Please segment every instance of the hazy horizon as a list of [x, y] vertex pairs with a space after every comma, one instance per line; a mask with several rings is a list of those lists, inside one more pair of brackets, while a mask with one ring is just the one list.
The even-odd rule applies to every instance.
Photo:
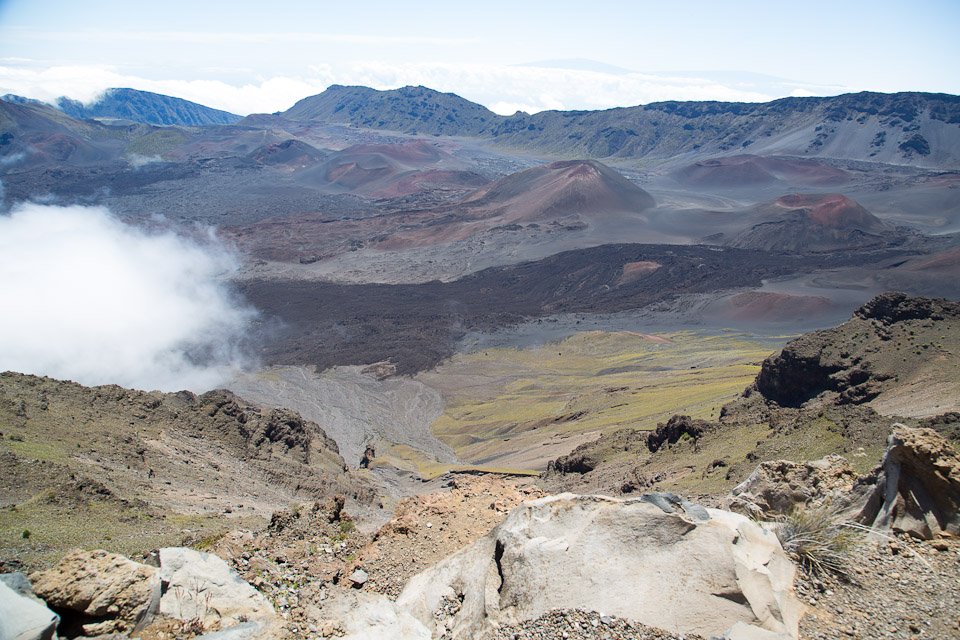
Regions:
[[61, 95], [88, 102], [110, 87], [127, 87], [179, 97], [242, 115], [279, 111], [334, 84], [361, 85], [383, 90], [416, 84], [459, 95], [502, 114], [550, 109], [598, 109], [668, 100], [766, 101], [787, 96], [833, 95], [854, 91], [960, 93], [960, 77], [951, 69], [960, 52], [955, 32], [960, 24], [960, 5], [943, 0], [883, 4], [810, 2], [800, 6], [774, 6], [750, 0], [732, 5], [694, 1], [681, 12], [651, 3], [598, 2], [587, 12], [569, 2], [513, 4], [492, 0], [480, 11], [428, 1], [401, 6], [384, 2], [335, 7], [291, 0], [267, 7], [252, 2], [192, 4], [178, 0], [159, 6], [121, 4], [116, 0], [85, 3], [0, 1], [0, 91], [50, 101]]

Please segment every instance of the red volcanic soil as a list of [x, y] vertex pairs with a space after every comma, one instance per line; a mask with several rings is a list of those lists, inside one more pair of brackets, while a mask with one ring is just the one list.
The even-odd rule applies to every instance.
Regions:
[[45, 161], [64, 162], [69, 161], [76, 164], [91, 162], [99, 162], [108, 158], [109, 154], [77, 136], [67, 133], [58, 132], [49, 134], [35, 134], [27, 138], [31, 152], [28, 158], [34, 162]]
[[490, 181], [478, 174], [468, 171], [428, 169], [402, 175], [388, 185], [371, 193], [372, 196], [379, 198], [390, 198], [413, 194], [428, 189], [459, 190], [466, 190], [475, 189], [483, 186]]
[[849, 173], [818, 160], [777, 157], [767, 157], [751, 155], [738, 155], [701, 161], [678, 170], [675, 175], [680, 182], [691, 186], [704, 187], [745, 187], [763, 185], [781, 181], [791, 184], [810, 186], [823, 186], [844, 184], [849, 180]]
[[753, 291], [737, 294], [725, 300], [718, 314], [731, 320], [754, 322], [762, 322], [795, 321], [800, 319], [814, 317], [830, 310], [831, 303], [828, 298], [817, 296], [800, 296], [778, 293]]
[[413, 194], [428, 188], [460, 189], [464, 190], [475, 189], [487, 182], [475, 174], [456, 170], [460, 163], [450, 155], [426, 141], [417, 140], [394, 144], [364, 144], [352, 146], [333, 153], [316, 168], [298, 173], [299, 181], [337, 193], [348, 193], [378, 198], [396, 197]]
[[953, 275], [960, 276], [960, 247], [958, 247], [919, 258], [912, 259], [902, 265], [902, 269], [910, 271], [925, 272], [934, 272]]
[[659, 269], [662, 264], [652, 261], [637, 261], [624, 264], [622, 275], [617, 283], [618, 286], [632, 282]]
[[477, 191], [458, 204], [447, 206], [406, 219], [407, 229], [377, 245], [385, 250], [454, 242], [500, 226], [550, 222], [575, 216], [583, 223], [590, 219], [609, 213], [640, 213], [656, 205], [652, 196], [616, 171], [596, 161], [582, 160], [557, 162], [508, 175]]
[[374, 156], [370, 158], [366, 158], [352, 162], [337, 162], [336, 164], [328, 163], [324, 177], [328, 183], [341, 187], [346, 191], [355, 193], [360, 191], [372, 183], [394, 175], [398, 172], [396, 168]]
[[803, 209], [810, 220], [824, 227], [842, 229], [853, 229], [870, 230], [879, 229], [884, 226], [881, 220], [872, 214], [855, 201], [841, 194], [790, 194], [782, 197], [775, 201], [775, 206], [791, 210]]
[[265, 145], [253, 151], [249, 157], [256, 162], [267, 165], [276, 166], [282, 166], [294, 169], [311, 165], [321, 160], [325, 154], [314, 147], [299, 140], [290, 139], [279, 142]]
[[758, 216], [756, 224], [742, 231], [729, 242], [730, 246], [770, 251], [810, 253], [829, 252], [847, 249], [877, 248], [903, 238], [901, 234], [874, 216], [855, 201], [840, 194], [792, 194], [784, 196], [773, 202], [758, 205], [754, 210]]
[[462, 203], [471, 209], [470, 217], [479, 218], [500, 215], [504, 223], [528, 222], [577, 214], [589, 217], [594, 214], [617, 212], [640, 212], [656, 206], [652, 196], [616, 171], [601, 163], [589, 159], [557, 162], [511, 174], [474, 193]]
[[341, 150], [338, 154], [346, 157], [353, 156], [379, 155], [406, 165], [421, 166], [435, 163], [441, 159], [442, 153], [438, 148], [423, 140], [414, 140], [396, 144], [359, 144]]

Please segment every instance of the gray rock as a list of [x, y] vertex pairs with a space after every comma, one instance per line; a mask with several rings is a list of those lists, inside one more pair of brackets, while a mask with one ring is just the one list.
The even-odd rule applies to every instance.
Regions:
[[181, 547], [160, 549], [160, 578], [166, 589], [160, 601], [160, 613], [182, 620], [198, 619], [207, 627], [218, 624], [225, 629], [250, 621], [271, 624], [276, 620], [274, 609], [266, 598], [243, 579], [221, 559], [215, 555]]
[[263, 623], [253, 622], [245, 622], [227, 629], [205, 634], [199, 636], [194, 640], [260, 640], [264, 636], [265, 629]]
[[461, 602], [460, 610], [446, 624], [451, 629], [447, 637], [458, 639], [491, 637], [497, 625], [522, 623], [558, 609], [589, 609], [655, 627], [702, 635], [727, 635], [732, 638], [796, 639], [802, 606], [792, 592], [795, 567], [774, 536], [740, 514], [710, 509], [705, 520], [700, 510], [686, 507], [678, 497], [663, 494], [626, 500], [603, 497], [564, 494], [531, 501], [511, 511], [505, 521], [480, 541], [411, 579], [395, 603], [399, 611], [410, 614], [428, 628], [435, 628], [445, 600], [453, 598]]
[[910, 428], [896, 424], [896, 429], [890, 437], [881, 467], [876, 471], [877, 483], [858, 519], [861, 523], [883, 530], [908, 533], [917, 538], [928, 540], [941, 533], [952, 536], [960, 536], [960, 456], [948, 441], [934, 430], [925, 428]]
[[13, 589], [4, 580], [0, 582], [0, 640], [51, 640], [57, 638], [56, 630], [59, 623], [59, 618], [56, 614], [41, 603]]
[[2, 582], [19, 594], [39, 601], [40, 600], [36, 595], [29, 580], [26, 575], [20, 572], [14, 572], [12, 573], [0, 574], [0, 582]]
[[349, 579], [354, 586], [359, 587], [363, 586], [367, 581], [369, 577], [365, 571], [361, 569], [356, 569], [349, 577]]

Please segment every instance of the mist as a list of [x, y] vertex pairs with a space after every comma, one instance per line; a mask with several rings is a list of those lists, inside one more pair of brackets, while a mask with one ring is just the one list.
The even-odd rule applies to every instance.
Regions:
[[198, 392], [212, 389], [249, 363], [240, 346], [255, 312], [232, 296], [224, 279], [239, 266], [234, 255], [213, 237], [188, 238], [169, 231], [149, 232], [122, 222], [103, 207], [21, 204], [0, 217], [0, 297], [4, 309], [0, 316], [0, 369], [73, 380], [88, 385], [113, 383], [138, 389], [171, 391], [185, 389]]

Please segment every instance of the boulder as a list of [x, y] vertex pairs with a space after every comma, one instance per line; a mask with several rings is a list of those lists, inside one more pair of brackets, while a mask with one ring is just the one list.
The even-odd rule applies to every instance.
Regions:
[[331, 597], [324, 602], [323, 614], [328, 618], [320, 625], [321, 635], [342, 637], [342, 640], [430, 640], [432, 636], [427, 628], [407, 612], [397, 607], [395, 603], [385, 596], [377, 593], [357, 590], [338, 590], [331, 593]]
[[195, 640], [264, 640], [268, 637], [272, 637], [271, 631], [265, 623], [261, 621], [259, 622], [245, 622], [225, 629], [204, 634], [196, 637]]
[[31, 575], [35, 593], [62, 617], [62, 631], [68, 635], [94, 636], [115, 633], [129, 634], [137, 631], [147, 624], [157, 610], [160, 597], [160, 581], [157, 569], [103, 550], [75, 551], [68, 554], [54, 568]]
[[42, 603], [8, 585], [6, 580], [0, 580], [0, 640], [49, 640], [57, 638], [57, 627], [59, 623], [59, 617]]
[[918, 538], [928, 540], [938, 535], [960, 535], [960, 457], [948, 441], [931, 428], [909, 428], [899, 424], [889, 438], [883, 461], [874, 473], [877, 479], [875, 486], [858, 518], [860, 522], [877, 529], [908, 533]]
[[205, 629], [227, 629], [246, 622], [261, 622], [269, 626], [277, 619], [273, 607], [263, 595], [246, 582], [220, 558], [215, 555], [181, 547], [160, 548], [160, 575], [164, 588], [160, 604], [160, 613], [180, 620], [200, 622]]
[[801, 607], [792, 590], [795, 568], [774, 536], [740, 514], [699, 507], [664, 493], [628, 499], [563, 494], [532, 501], [512, 510], [504, 522], [479, 541], [411, 579], [397, 600], [397, 608], [413, 616], [437, 638], [491, 638], [498, 624], [514, 624], [532, 620], [553, 609], [590, 609], [683, 634], [720, 635], [732, 630], [731, 637], [797, 639]]
[[723, 506], [728, 509], [751, 517], [769, 519], [779, 515], [787, 514], [797, 506], [818, 506], [828, 502], [841, 508], [856, 498], [853, 492], [858, 477], [844, 457], [837, 455], [829, 455], [821, 459], [802, 463], [783, 460], [761, 462], [747, 479], [735, 487], [724, 501]]

